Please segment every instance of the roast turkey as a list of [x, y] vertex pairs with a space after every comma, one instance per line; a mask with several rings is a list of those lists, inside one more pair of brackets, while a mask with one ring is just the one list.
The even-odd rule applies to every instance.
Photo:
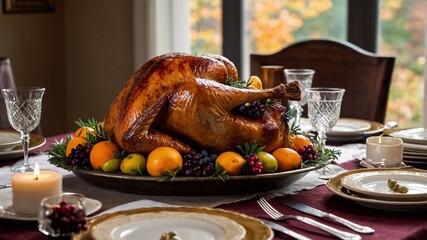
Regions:
[[233, 110], [238, 106], [252, 101], [270, 98], [296, 100], [300, 100], [300, 90], [297, 83], [285, 85], [281, 84], [274, 88], [261, 90], [255, 89], [237, 88], [224, 84], [228, 81], [238, 79], [236, 67], [228, 59], [215, 55], [193, 55], [181, 53], [171, 53], [156, 57], [147, 62], [138, 70], [134, 74], [122, 88], [111, 105], [104, 120], [105, 131], [108, 137], [126, 151], [147, 154], [156, 148], [162, 146], [169, 146], [176, 149], [183, 154], [192, 149], [204, 149], [214, 153], [219, 153], [232, 150], [237, 150], [237, 146], [246, 143], [256, 142], [260, 146], [265, 146], [265, 151], [272, 151], [278, 147], [289, 146], [288, 136], [289, 128], [287, 122], [282, 119], [280, 112], [272, 110], [265, 112], [260, 119], [252, 119], [236, 114]]

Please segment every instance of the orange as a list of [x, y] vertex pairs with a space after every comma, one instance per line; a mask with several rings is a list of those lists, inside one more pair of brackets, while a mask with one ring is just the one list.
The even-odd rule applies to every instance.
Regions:
[[216, 161], [220, 166], [222, 171], [224, 171], [225, 170], [228, 175], [232, 176], [239, 175], [241, 172], [246, 161], [240, 154], [230, 151], [221, 154], [217, 157]]
[[312, 144], [308, 137], [305, 136], [301, 134], [290, 134], [288, 137], [289, 141], [290, 140], [292, 148], [296, 151], [301, 147], [303, 147], [307, 145], [312, 145]]
[[74, 138], [78, 137], [87, 138], [87, 136], [88, 132], [92, 132], [93, 133], [94, 131], [95, 130], [89, 127], [81, 127], [77, 129], [74, 133]]
[[290, 148], [279, 148], [274, 151], [273, 151], [272, 155], [275, 157], [278, 162], [278, 170], [279, 172], [292, 170], [301, 168], [302, 159], [300, 155], [294, 150]]
[[100, 168], [104, 165], [104, 163], [111, 159], [115, 157], [115, 153], [119, 153], [120, 151], [119, 147], [114, 143], [109, 141], [103, 141], [96, 143], [93, 147], [90, 154], [90, 160], [92, 167], [96, 170]]
[[148, 156], [146, 166], [147, 171], [151, 176], [158, 177], [162, 176], [162, 173], [168, 171], [174, 172], [177, 168], [182, 168], [183, 162], [182, 157], [178, 151], [173, 148], [169, 147], [158, 147], [151, 152]]
[[249, 85], [250, 86], [251, 86], [257, 89], [261, 89], [263, 88], [261, 79], [259, 77], [255, 76], [251, 76], [248, 81]]
[[79, 144], [86, 145], [87, 141], [85, 138], [81, 137], [76, 137], [72, 139], [68, 142], [66, 149], [66, 157], [68, 157], [72, 150], [72, 149], [76, 148]]

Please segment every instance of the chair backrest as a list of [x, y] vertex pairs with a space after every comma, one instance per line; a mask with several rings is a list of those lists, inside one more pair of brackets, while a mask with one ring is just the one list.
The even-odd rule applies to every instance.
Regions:
[[312, 87], [337, 87], [346, 89], [343, 100], [341, 112], [341, 117], [357, 118], [375, 121], [383, 123], [385, 119], [386, 109], [392, 74], [394, 66], [395, 58], [375, 55], [356, 46], [351, 43], [325, 39], [319, 39], [315, 40], [306, 40], [294, 43], [273, 54], [250, 54], [251, 75], [261, 76], [261, 65], [281, 65], [287, 68], [309, 68], [315, 70]]
[[[6, 88], [15, 88], [15, 84], [13, 76], [10, 62], [9, 58], [4, 57], [0, 57], [0, 90]], [[0, 91], [0, 129], [7, 129], [11, 128], [10, 124], [8, 120], [6, 108], [3, 96]]]

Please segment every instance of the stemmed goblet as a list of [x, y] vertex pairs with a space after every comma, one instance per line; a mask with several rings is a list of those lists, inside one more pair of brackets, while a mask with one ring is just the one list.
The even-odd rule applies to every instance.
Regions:
[[305, 89], [310, 88], [312, 85], [313, 76], [315, 72], [314, 70], [310, 69], [285, 69], [284, 72], [286, 80], [287, 85], [288, 84], [294, 81], [298, 81], [301, 91], [301, 100], [299, 101], [289, 101], [289, 103], [297, 112], [297, 114], [294, 121], [294, 125], [299, 126], [300, 124], [300, 120], [303, 110], [302, 106], [303, 107], [306, 103], [307, 105], [307, 95]]
[[310, 122], [313, 127], [318, 133], [318, 139], [320, 144], [324, 145], [327, 139], [326, 132], [334, 127], [339, 118], [340, 114], [342, 98], [346, 89], [338, 88], [307, 88], [306, 91], [308, 99], [308, 117]]
[[22, 144], [24, 156], [24, 165], [14, 167], [10, 170], [14, 172], [18, 172], [33, 171], [33, 168], [30, 166], [28, 158], [28, 152], [30, 137], [30, 132], [38, 126], [40, 121], [42, 108], [42, 99], [45, 89], [46, 88], [18, 88], [14, 89], [2, 89], [2, 93], [5, 101], [9, 121], [13, 128], [18, 131], [21, 135]]

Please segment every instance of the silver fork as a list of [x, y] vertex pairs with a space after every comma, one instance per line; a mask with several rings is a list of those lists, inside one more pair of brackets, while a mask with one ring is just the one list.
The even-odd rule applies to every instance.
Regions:
[[275, 220], [284, 220], [293, 219], [301, 221], [305, 223], [323, 230], [332, 234], [341, 239], [348, 240], [357, 240], [362, 239], [360, 235], [354, 234], [336, 229], [329, 226], [316, 221], [310, 218], [294, 215], [285, 215], [279, 212], [274, 208], [262, 197], [261, 197], [257, 202], [262, 209], [272, 218]]

